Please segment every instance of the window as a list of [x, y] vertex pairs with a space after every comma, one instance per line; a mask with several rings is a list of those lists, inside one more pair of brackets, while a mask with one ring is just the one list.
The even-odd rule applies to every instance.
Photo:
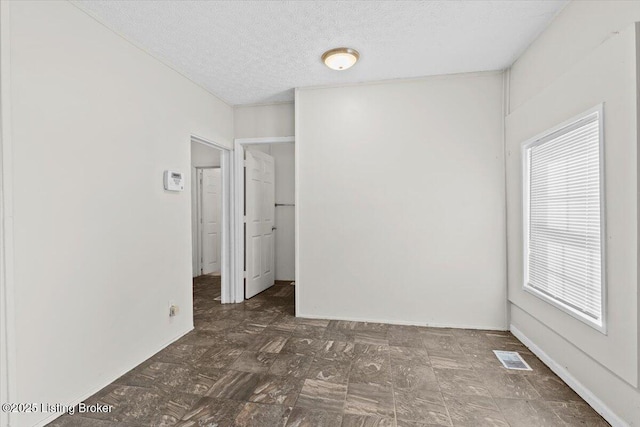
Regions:
[[601, 331], [605, 333], [604, 314], [604, 223], [602, 119], [602, 105], [570, 121], [523, 144], [524, 202], [524, 289], [552, 304]]

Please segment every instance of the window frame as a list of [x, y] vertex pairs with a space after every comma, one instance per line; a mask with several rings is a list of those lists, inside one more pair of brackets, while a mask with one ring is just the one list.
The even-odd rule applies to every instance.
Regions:
[[[605, 180], [604, 125], [604, 105], [602, 103], [572, 118], [525, 141], [521, 145], [522, 185], [522, 191], [523, 273], [523, 290], [533, 295], [606, 335], [607, 335], [607, 297], [606, 244], [607, 240], [605, 206], [606, 193]], [[530, 225], [529, 218], [530, 185], [529, 158], [530, 149], [571, 131], [577, 128], [594, 113], [597, 114], [599, 137], [599, 176], [600, 198], [600, 244], [601, 266], [601, 309], [600, 322], [560, 300], [529, 285], [529, 229]]]

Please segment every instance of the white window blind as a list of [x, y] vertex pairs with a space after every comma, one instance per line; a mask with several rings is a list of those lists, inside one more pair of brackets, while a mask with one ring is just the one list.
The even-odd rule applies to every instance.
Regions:
[[576, 120], [524, 146], [525, 242], [525, 288], [573, 315], [599, 328], [603, 328], [603, 297], [604, 293], [602, 237], [603, 229], [602, 188], [601, 123], [602, 109], [598, 108]]

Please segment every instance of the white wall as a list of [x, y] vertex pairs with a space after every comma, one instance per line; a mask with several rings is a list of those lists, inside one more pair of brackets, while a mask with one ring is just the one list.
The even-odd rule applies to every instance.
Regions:
[[[198, 209], [197, 201], [198, 197], [195, 181], [197, 179], [196, 172], [196, 168], [203, 167], [219, 167], [221, 154], [220, 150], [213, 148], [197, 142], [192, 141], [190, 146], [191, 148], [190, 154], [191, 164], [191, 182], [195, 184], [191, 186], [191, 216], [192, 238], [192, 276], [196, 277], [200, 275], [198, 258], [199, 254], [198, 249], [198, 229], [197, 225], [198, 215], [197, 209]], [[218, 200], [220, 206], [223, 200]]]
[[493, 72], [340, 87], [298, 89], [296, 101], [298, 244], [297, 311], [303, 317], [320, 317], [492, 329], [506, 329], [503, 130], [502, 107], [502, 73]]
[[[11, 333], [13, 329], [14, 297], [13, 288], [9, 289], [7, 283], [11, 280], [12, 270], [6, 267], [11, 265], [10, 257], [12, 245], [12, 212], [10, 196], [7, 191], [11, 186], [11, 177], [10, 116], [10, 89], [8, 76], [10, 72], [9, 17], [7, 11], [9, 6], [8, 2], [0, 2], [0, 325], [0, 402], [9, 402], [15, 394], [15, 386], [13, 379], [15, 368], [15, 360], [11, 357], [14, 349], [13, 337]], [[9, 412], [0, 411], [0, 426], [6, 426], [9, 422]]]
[[[292, 103], [276, 104], [240, 107], [234, 108], [235, 138], [276, 137], [294, 136], [294, 108]], [[295, 277], [295, 238], [294, 231], [295, 217], [294, 206], [277, 206], [275, 217], [276, 234], [275, 243], [275, 280], [293, 281]], [[275, 164], [275, 203], [282, 204], [294, 204], [295, 178], [294, 173], [295, 165], [294, 158], [295, 146], [291, 144], [257, 144], [246, 146], [250, 149], [263, 151], [273, 156]]]
[[[512, 330], [527, 339], [561, 368], [559, 373], [570, 381], [581, 384], [577, 390], [614, 425], [640, 425], [640, 393], [638, 389], [638, 206], [638, 110], [637, 106], [638, 50], [636, 28], [628, 23], [640, 19], [640, 2], [572, 2], [556, 19], [545, 33], [524, 53], [511, 69], [511, 110], [506, 119], [509, 296]], [[607, 234], [606, 243], [608, 335], [603, 334], [522, 290], [521, 143], [526, 140], [596, 105], [604, 101], [605, 176], [606, 220]]]
[[613, 36], [621, 30], [640, 20], [640, 1], [597, 0], [593, 1], [571, 1], [554, 21], [527, 49], [511, 67], [511, 83], [509, 103], [512, 111], [529, 99], [535, 96], [559, 77], [574, 64], [580, 61], [605, 40]]
[[[170, 193], [163, 190], [162, 175], [165, 168], [188, 173], [190, 166], [190, 135], [195, 134], [230, 147], [233, 139], [233, 109], [118, 36], [67, 2], [10, 2], [13, 175], [14, 253], [17, 372], [17, 401], [70, 403], [87, 397], [192, 328], [190, 186], [180, 193]], [[22, 414], [19, 425], [30, 426], [43, 421], [47, 414]], [[179, 316], [170, 320], [168, 316], [169, 300], [182, 308]]]
[[221, 154], [220, 150], [213, 148], [197, 142], [191, 142], [191, 150], [190, 154], [191, 164], [192, 167], [220, 167], [220, 158]]
[[234, 109], [234, 138], [240, 138], [271, 137], [276, 136], [281, 137], [294, 136], [294, 107], [293, 103], [279, 103], [277, 104], [271, 104], [248, 106], [236, 106]]

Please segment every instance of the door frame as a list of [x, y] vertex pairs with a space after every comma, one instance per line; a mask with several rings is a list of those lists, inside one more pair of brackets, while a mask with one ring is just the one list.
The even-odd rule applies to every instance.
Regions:
[[[203, 229], [202, 224], [202, 188], [199, 175], [204, 169], [221, 169], [221, 166], [212, 166], [200, 167], [198, 166], [193, 168], [196, 174], [195, 188], [196, 194], [196, 224], [195, 229], [196, 233], [195, 242], [196, 253], [194, 255], [197, 261], [197, 271], [199, 271], [199, 275], [202, 275], [203, 269], [202, 257], [203, 253], [202, 242], [202, 233]], [[223, 248], [221, 243], [220, 252], [220, 257], [222, 256]], [[220, 262], [222, 267], [222, 259]], [[222, 205], [221, 207], [221, 213], [222, 211]]]
[[[236, 261], [234, 257], [235, 252], [234, 248], [235, 242], [233, 237], [234, 221], [232, 198], [234, 185], [233, 176], [234, 163], [232, 160], [232, 152], [228, 147], [195, 135], [191, 135], [190, 142], [196, 142], [220, 151], [220, 162], [222, 189], [221, 222], [221, 250], [220, 254], [221, 262], [221, 303], [232, 303], [237, 301], [232, 284], [235, 283], [234, 273]], [[196, 223], [197, 235], [200, 236], [200, 226]], [[194, 232], [192, 223], [191, 238], [193, 239]], [[190, 217], [193, 218], [193, 212]], [[191, 246], [193, 249], [193, 241]]]
[[234, 230], [235, 251], [234, 258], [236, 260], [235, 265], [234, 281], [232, 287], [229, 291], [233, 293], [236, 303], [244, 302], [245, 297], [244, 282], [245, 276], [244, 255], [245, 251], [244, 230], [244, 194], [245, 182], [244, 165], [245, 161], [244, 156], [245, 146], [258, 144], [295, 143], [295, 136], [287, 137], [236, 138], [234, 141], [234, 148], [233, 152], [234, 160]]

